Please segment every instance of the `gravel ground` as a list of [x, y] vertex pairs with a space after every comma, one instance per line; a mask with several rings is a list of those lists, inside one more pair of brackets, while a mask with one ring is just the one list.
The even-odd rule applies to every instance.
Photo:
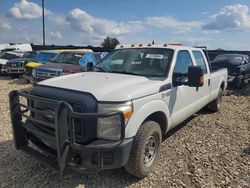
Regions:
[[217, 113], [213, 113], [203, 110], [195, 115], [178, 127], [169, 133], [162, 144], [160, 159], [154, 171], [147, 178], [140, 180], [127, 174], [124, 169], [120, 169], [101, 172], [95, 175], [85, 175], [76, 173], [65, 179], [60, 179], [56, 173], [40, 163], [19, 151], [15, 150], [13, 144], [8, 105], [8, 94], [11, 90], [25, 88], [31, 86], [23, 84], [21, 79], [12, 80], [5, 77], [0, 77], [0, 112], [1, 116], [0, 123], [0, 187], [238, 187], [250, 187], [250, 84], [241, 91], [227, 92], [223, 99], [221, 111]]

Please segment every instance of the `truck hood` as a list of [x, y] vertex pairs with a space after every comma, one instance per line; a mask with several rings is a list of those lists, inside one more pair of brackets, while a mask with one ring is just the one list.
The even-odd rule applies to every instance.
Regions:
[[38, 85], [48, 86], [77, 91], [90, 93], [95, 96], [98, 101], [109, 101], [113, 102], [133, 100], [134, 99], [160, 92], [159, 91], [159, 88], [163, 85], [163, 81], [157, 80], [152, 80], [145, 77], [139, 76], [120, 74], [109, 73], [97, 72], [87, 72], [74, 74], [58, 77], [43, 81], [38, 83]]
[[9, 63], [13, 62], [19, 62], [30, 61], [32, 59], [30, 58], [19, 58], [15, 59], [12, 59], [7, 62], [11, 62]]
[[80, 65], [76, 65], [63, 63], [50, 63], [52, 62], [45, 64], [41, 66], [38, 68], [36, 69], [41, 69], [45, 70], [43, 69], [54, 70], [60, 70], [68, 72], [79, 72], [81, 71], [81, 67]]

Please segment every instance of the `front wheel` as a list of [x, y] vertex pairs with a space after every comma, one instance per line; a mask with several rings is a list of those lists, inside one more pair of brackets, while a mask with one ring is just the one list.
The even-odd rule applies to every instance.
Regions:
[[144, 123], [143, 123], [138, 131], [133, 143], [133, 144], [129, 159], [126, 165], [125, 166], [126, 171], [130, 174], [140, 178], [143, 178], [147, 176], [153, 169], [158, 159], [162, 138], [162, 133], [159, 124], [153, 121], [148, 121]]

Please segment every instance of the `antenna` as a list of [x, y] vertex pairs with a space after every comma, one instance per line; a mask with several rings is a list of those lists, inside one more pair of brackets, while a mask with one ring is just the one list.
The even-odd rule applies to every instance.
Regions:
[[44, 0], [42, 0], [42, 15], [43, 29], [43, 46], [45, 46], [45, 25], [44, 12]]

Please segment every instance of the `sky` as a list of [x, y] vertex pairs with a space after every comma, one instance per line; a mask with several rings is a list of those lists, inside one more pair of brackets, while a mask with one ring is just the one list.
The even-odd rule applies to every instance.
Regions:
[[[123, 44], [147, 44], [153, 41], [157, 44], [172, 43], [179, 43], [189, 46], [206, 46], [210, 49], [216, 49], [220, 48], [230, 50], [250, 50], [250, 0], [173, 0], [70, 0], [45, 0], [45, 18], [46, 44], [69, 45], [88, 45], [99, 46], [106, 36], [115, 37]], [[27, 43], [42, 44], [42, 15], [41, 0], [0, 0], [0, 43]]]

